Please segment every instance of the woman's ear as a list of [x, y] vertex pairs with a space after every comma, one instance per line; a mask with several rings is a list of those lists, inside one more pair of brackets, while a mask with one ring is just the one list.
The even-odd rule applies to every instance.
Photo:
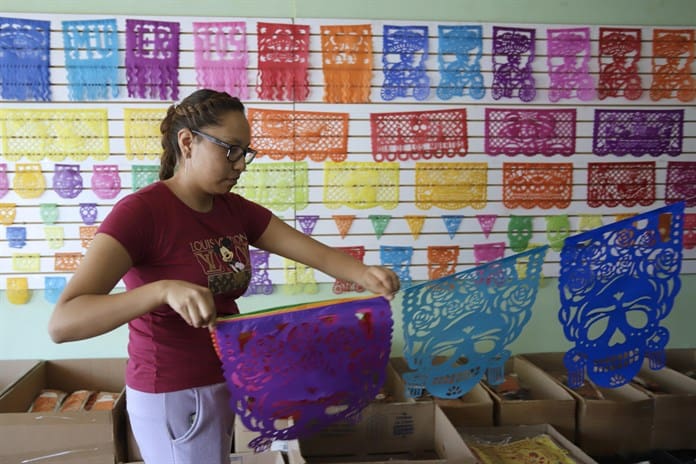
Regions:
[[190, 157], [193, 141], [193, 134], [189, 128], [183, 128], [178, 131], [177, 136], [179, 148], [182, 156], [186, 158]]

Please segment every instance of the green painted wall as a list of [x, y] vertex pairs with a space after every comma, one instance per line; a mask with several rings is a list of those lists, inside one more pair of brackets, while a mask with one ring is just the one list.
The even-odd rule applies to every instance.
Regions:
[[[411, 0], [352, 0], [345, 2], [326, 0], [210, 0], [199, 2], [176, 0], [121, 1], [52, 0], [28, 0], [18, 1], [0, 0], [0, 14], [35, 13], [138, 15], [202, 16], [209, 17], [222, 16], [268, 18], [340, 18], [395, 19], [433, 21], [501, 22], [577, 24], [679, 26], [696, 27], [696, 10], [693, 0], [526, 0], [431, 0], [427, 2]], [[34, 291], [30, 303], [20, 306], [11, 305], [0, 291], [0, 359], [27, 358], [53, 359], [57, 358], [126, 356], [127, 330], [123, 327], [96, 339], [59, 345], [53, 344], [47, 336], [46, 325], [53, 307], [44, 300], [42, 291]], [[557, 317], [559, 302], [556, 279], [547, 278], [540, 289], [530, 322], [511, 348], [514, 353], [564, 351], [571, 346], [565, 339]], [[671, 333], [670, 348], [696, 348], [695, 317], [690, 311], [696, 311], [696, 274], [682, 277], [683, 287], [665, 324]], [[239, 300], [243, 311], [262, 309], [310, 299], [305, 295], [290, 297], [279, 291], [271, 296], [256, 296]], [[403, 347], [400, 324], [401, 308], [398, 298], [393, 305], [396, 324], [393, 351], [397, 355]], [[319, 294], [312, 296], [312, 300], [335, 298], [328, 285], [323, 285]]]

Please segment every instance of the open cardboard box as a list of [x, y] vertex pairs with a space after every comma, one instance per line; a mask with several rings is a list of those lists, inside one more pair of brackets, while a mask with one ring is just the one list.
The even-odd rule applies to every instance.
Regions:
[[[493, 401], [488, 392], [479, 382], [468, 392], [459, 398], [453, 399], [435, 398], [427, 394], [416, 400], [432, 400], [440, 407], [455, 427], [464, 426], [492, 426], [494, 423], [494, 408]], [[403, 381], [403, 373], [411, 371], [405, 358], [401, 357], [395, 357], [390, 360], [391, 364], [396, 372], [399, 374], [400, 388], [405, 391], [405, 385]]]
[[[381, 388], [379, 398], [375, 398], [375, 406], [396, 402], [403, 403], [414, 403], [414, 400], [406, 398], [402, 381], [390, 364], [387, 364], [385, 375], [385, 381], [383, 387]], [[247, 444], [259, 435], [257, 432], [251, 431], [245, 427], [242, 421], [236, 416], [234, 428], [234, 453], [249, 453], [254, 451]], [[276, 426], [280, 429], [284, 428], [283, 420], [276, 422]], [[293, 445], [292, 440], [288, 442], [291, 448]]]
[[[231, 454], [229, 459], [230, 464], [286, 464], [281, 451], [268, 451], [260, 453], [253, 453]], [[129, 461], [123, 464], [145, 464], [144, 461]]]
[[39, 364], [40, 360], [0, 360], [0, 397], [7, 390], [13, 386], [20, 379]]
[[342, 463], [349, 463], [428, 464], [459, 463], [463, 464], [476, 463], [477, 461], [457, 431], [439, 407], [433, 402], [416, 402], [414, 403], [398, 403], [372, 404], [365, 409], [357, 423], [342, 422], [328, 427], [314, 436], [299, 440], [299, 450], [289, 450], [288, 455], [289, 464]]
[[555, 444], [566, 451], [568, 456], [572, 458], [577, 464], [597, 464], [594, 460], [560, 433], [550, 424], [539, 424], [535, 425], [502, 426], [492, 427], [469, 427], [457, 428], [469, 447], [473, 449], [477, 443], [508, 443], [527, 438], [532, 438], [544, 434], [549, 436]]
[[680, 372], [692, 378], [696, 378], [696, 348], [679, 348], [675, 349], [666, 349], [666, 366], [672, 369]]
[[[54, 464], [79, 463], [102, 464], [114, 464], [125, 459], [125, 385], [124, 378], [126, 358], [113, 359], [83, 359], [42, 361], [0, 396], [0, 462], [44, 462]], [[58, 389], [69, 393], [82, 389], [121, 393], [111, 411], [88, 411], [59, 413], [27, 413], [35, 397], [43, 389]]]
[[577, 423], [575, 441], [585, 452], [595, 457], [604, 457], [645, 453], [651, 449], [653, 412], [653, 401], [648, 395], [629, 384], [616, 388], [607, 388], [597, 387], [604, 399], [588, 399], [563, 384], [558, 377], [567, 373], [563, 360], [564, 352], [532, 353], [520, 355], [548, 373], [550, 377], [577, 399]]
[[[652, 449], [670, 450], [691, 449], [696, 450], [696, 389], [696, 380], [670, 368], [666, 367], [655, 371], [649, 367], [647, 359], [632, 384], [652, 398], [654, 409], [652, 443]], [[657, 392], [649, 388], [656, 387]]]
[[496, 392], [495, 386], [484, 384], [489, 391], [495, 405], [495, 425], [501, 426], [518, 425], [550, 424], [559, 432], [571, 441], [575, 439], [576, 417], [576, 400], [569, 392], [547, 375], [544, 371], [527, 360], [518, 356], [513, 356], [506, 361], [504, 369], [505, 374], [516, 374], [521, 387], [528, 389], [529, 398], [521, 400], [507, 399]]

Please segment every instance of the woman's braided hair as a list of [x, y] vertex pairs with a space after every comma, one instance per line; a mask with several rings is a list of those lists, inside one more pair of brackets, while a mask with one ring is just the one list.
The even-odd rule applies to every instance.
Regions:
[[199, 130], [204, 127], [218, 125], [223, 115], [231, 111], [236, 111], [244, 113], [244, 106], [238, 98], [231, 96], [227, 93], [208, 89], [200, 89], [188, 96], [177, 105], [171, 105], [168, 109], [165, 117], [160, 124], [161, 140], [163, 151], [161, 155], [159, 177], [161, 181], [173, 176], [179, 158], [181, 154], [178, 143], [178, 132], [185, 127], [194, 130]]

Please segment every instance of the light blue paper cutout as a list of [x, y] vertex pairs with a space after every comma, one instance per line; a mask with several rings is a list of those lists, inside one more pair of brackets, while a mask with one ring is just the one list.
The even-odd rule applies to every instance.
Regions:
[[481, 62], [483, 47], [483, 28], [479, 25], [456, 25], [452, 26], [438, 25], [439, 38], [438, 42], [439, 46], [438, 54], [439, 68], [441, 79], [436, 91], [438, 97], [443, 100], [448, 100], [453, 96], [460, 96], [469, 95], [472, 99], [480, 100], [485, 94], [484, 78], [481, 69]]
[[100, 100], [109, 98], [109, 88], [112, 97], [116, 98], [119, 92], [118, 81], [118, 68], [119, 62], [118, 45], [118, 27], [115, 19], [104, 19], [102, 20], [79, 20], [62, 22], [65, 62], [69, 87], [69, 96], [71, 100]]
[[442, 218], [449, 235], [450, 239], [453, 239], [458, 231], [461, 223], [464, 216], [462, 215], [441, 215]]
[[531, 309], [536, 298], [543, 263], [548, 246], [543, 246], [481, 265], [452, 275], [413, 286], [404, 290], [403, 300], [404, 356], [412, 372], [404, 373], [408, 393], [415, 396], [418, 389], [426, 388], [433, 396], [440, 398], [458, 398], [472, 389], [485, 375], [488, 382], [495, 385], [504, 380], [504, 365], [510, 354], [506, 347], [517, 338], [531, 316]]
[[399, 278], [402, 286], [411, 282], [412, 278], [410, 274], [410, 267], [412, 260], [414, 250], [413, 247], [405, 246], [388, 246], [382, 245], [380, 248], [380, 256], [381, 264], [393, 270]]
[[57, 276], [46, 276], [45, 281], [44, 298], [50, 303], [55, 304], [67, 283], [67, 279], [65, 277]]
[[652, 369], [664, 368], [665, 358], [664, 351], [669, 339], [669, 331], [659, 324], [670, 312], [681, 285], [679, 274], [681, 267], [684, 205], [680, 202], [566, 238], [561, 254], [559, 282], [561, 305], [559, 316], [566, 338], [576, 345], [564, 356], [564, 363], [568, 371], [568, 385], [572, 388], [581, 387], [586, 375], [599, 386], [613, 388], [626, 384], [639, 372], [646, 357]]

